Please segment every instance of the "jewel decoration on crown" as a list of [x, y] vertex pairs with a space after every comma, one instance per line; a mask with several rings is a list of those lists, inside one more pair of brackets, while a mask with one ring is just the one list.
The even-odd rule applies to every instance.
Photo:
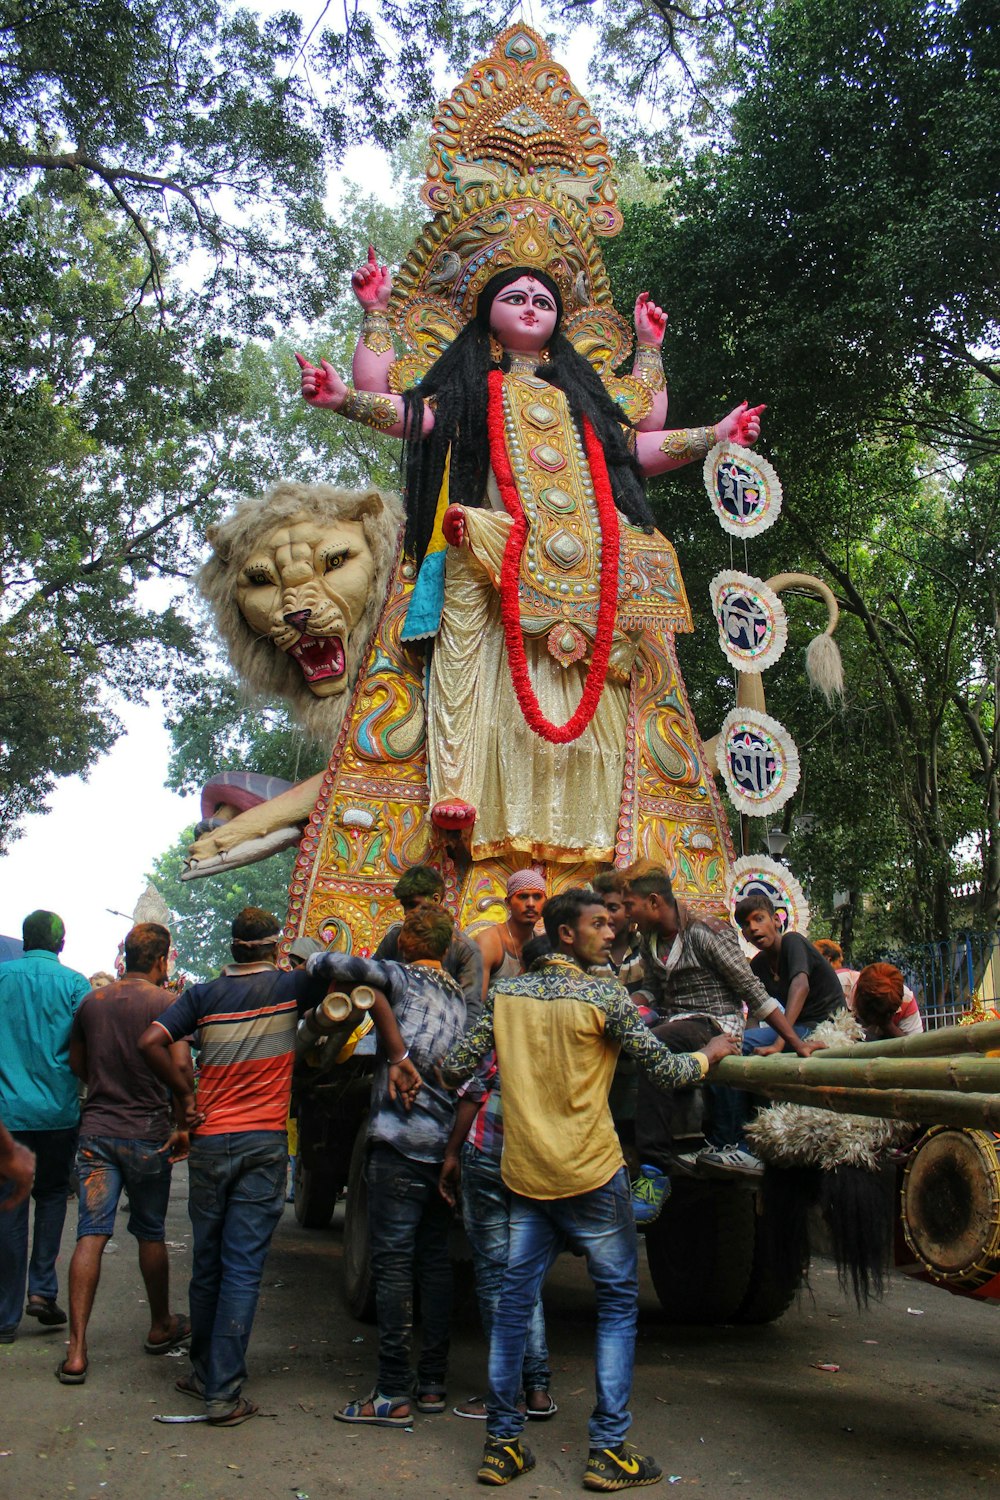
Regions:
[[613, 367], [629, 356], [633, 342], [632, 327], [616, 312], [598, 241], [617, 234], [623, 224], [608, 143], [596, 118], [540, 36], [524, 25], [513, 25], [498, 37], [489, 56], [476, 64], [439, 108], [433, 123], [423, 200], [434, 212], [397, 272], [389, 312], [407, 353], [390, 368], [390, 388], [400, 392], [420, 377], [475, 312], [479, 292], [497, 272], [519, 265], [545, 271], [557, 285], [564, 302], [564, 333], [592, 363], [634, 421], [649, 396], [631, 389], [631, 377], [614, 378]]
[[743, 673], [759, 673], [773, 665], [781, 656], [787, 643], [787, 616], [777, 594], [762, 580], [738, 571], [724, 571], [714, 577], [709, 586], [713, 611], [719, 631], [720, 647], [729, 662]]
[[790, 798], [798, 786], [800, 770], [796, 746], [782, 725], [765, 713], [751, 708], [737, 707], [723, 721], [717, 746], [717, 761], [731, 799], [737, 810], [752, 816], [768, 816], [780, 809]]
[[[809, 907], [799, 882], [786, 866], [766, 855], [751, 855], [738, 858], [731, 867], [728, 894], [730, 914], [734, 914], [737, 903], [747, 896], [763, 893], [771, 900], [783, 932], [794, 930], [802, 932], [807, 930], [810, 917]], [[758, 950], [744, 943], [745, 950], [754, 957]]]
[[719, 443], [711, 450], [705, 458], [703, 477], [713, 509], [722, 528], [731, 535], [743, 537], [760, 534], [774, 524], [780, 514], [782, 499], [780, 480], [771, 465], [757, 453], [734, 443]]

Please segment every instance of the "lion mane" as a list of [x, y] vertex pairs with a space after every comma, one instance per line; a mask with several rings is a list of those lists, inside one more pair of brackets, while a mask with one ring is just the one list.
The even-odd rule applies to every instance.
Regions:
[[[280, 482], [262, 498], [243, 501], [231, 515], [206, 532], [214, 553], [195, 576], [198, 590], [208, 604], [234, 670], [248, 691], [265, 699], [281, 696], [310, 737], [330, 742], [339, 729], [362, 666], [386, 596], [403, 519], [403, 507], [397, 494], [375, 490], [346, 490], [326, 484]], [[319, 522], [360, 521], [375, 563], [373, 585], [361, 617], [345, 645], [348, 691], [334, 698], [319, 699], [308, 689], [298, 665], [266, 638], [252, 630], [237, 604], [237, 585], [241, 570], [273, 528], [304, 510]]]

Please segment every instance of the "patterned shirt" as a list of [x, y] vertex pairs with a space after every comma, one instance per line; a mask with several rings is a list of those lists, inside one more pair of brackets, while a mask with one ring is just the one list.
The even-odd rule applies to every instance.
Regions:
[[491, 1162], [499, 1164], [502, 1156], [503, 1142], [503, 1114], [499, 1072], [495, 1052], [491, 1052], [469, 1080], [458, 1089], [458, 1097], [472, 1100], [480, 1106], [464, 1142]]
[[671, 1088], [700, 1081], [708, 1067], [700, 1054], [673, 1054], [644, 1026], [628, 996], [617, 981], [592, 978], [562, 955], [553, 955], [538, 971], [500, 979], [490, 990], [481, 1020], [450, 1050], [443, 1067], [448, 1083], [457, 1083], [472, 1075], [480, 1061], [494, 1046], [503, 1080], [504, 1134], [502, 1177], [511, 1190], [532, 1199], [559, 1199], [590, 1192], [606, 1184], [624, 1162], [608, 1104], [608, 1094], [620, 1050], [633, 1057], [659, 1087]]
[[644, 988], [664, 1021], [703, 1014], [716, 1019], [722, 1031], [741, 1042], [745, 1023], [743, 1005], [759, 1021], [780, 1008], [751, 969], [741, 950], [735, 930], [727, 924], [707, 922], [694, 918], [679, 904], [680, 924], [679, 928], [680, 950], [676, 958], [665, 940], [654, 937], [643, 944], [647, 965]]
[[348, 988], [364, 983], [385, 992], [411, 1059], [424, 1081], [408, 1113], [400, 1101], [390, 1101], [388, 1089], [388, 1059], [381, 1053], [373, 1081], [368, 1132], [368, 1143], [391, 1146], [405, 1156], [424, 1162], [442, 1162], [454, 1120], [455, 1098], [442, 1090], [436, 1078], [435, 1066], [462, 1034], [466, 1021], [466, 1004], [460, 985], [438, 965], [420, 961], [407, 965], [339, 953], [323, 953], [308, 959], [307, 968], [310, 974], [321, 975], [327, 985], [336, 983]]
[[327, 986], [304, 971], [281, 972], [268, 962], [230, 965], [216, 980], [187, 987], [157, 1021], [175, 1043], [196, 1032], [200, 1050], [197, 1104], [206, 1117], [197, 1130], [198, 1135], [285, 1130], [288, 1109], [298, 1014], [321, 1000]]

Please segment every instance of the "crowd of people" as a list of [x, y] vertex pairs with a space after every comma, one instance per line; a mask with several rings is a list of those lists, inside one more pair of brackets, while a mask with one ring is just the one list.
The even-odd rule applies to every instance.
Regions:
[[[70, 1335], [55, 1375], [66, 1386], [87, 1381], [89, 1321], [123, 1190], [149, 1308], [147, 1355], [190, 1349], [190, 1370], [175, 1382], [215, 1427], [240, 1425], [258, 1411], [243, 1389], [263, 1266], [285, 1203], [288, 1110], [295, 1058], [334, 1026], [324, 999], [334, 991], [365, 995], [379, 1041], [367, 1128], [369, 1231], [378, 1325], [378, 1360], [372, 1390], [335, 1413], [344, 1424], [405, 1428], [416, 1413], [445, 1412], [451, 1317], [450, 1227], [459, 1206], [471, 1249], [489, 1364], [484, 1389], [451, 1408], [460, 1417], [486, 1424], [480, 1481], [505, 1485], [534, 1467], [524, 1427], [556, 1416], [541, 1291], [548, 1271], [563, 1248], [584, 1256], [597, 1303], [596, 1399], [590, 1420], [584, 1487], [611, 1491], [657, 1482], [660, 1466], [628, 1441], [638, 1293], [637, 1231], [662, 1213], [674, 1175], [759, 1175], [744, 1135], [752, 1101], [738, 1090], [700, 1082], [730, 1053], [812, 1052], [812, 1030], [848, 1005], [870, 1037], [904, 1034], [920, 1022], [899, 970], [881, 963], [856, 972], [780, 922], [766, 894], [739, 902], [734, 920], [756, 956], [748, 962], [732, 923], [695, 915], [676, 899], [664, 869], [613, 870], [547, 899], [543, 875], [528, 867], [509, 878], [506, 920], [469, 936], [458, 930], [444, 905], [444, 881], [428, 865], [404, 872], [395, 890], [403, 913], [371, 958], [327, 950], [317, 940], [297, 939], [293, 967], [278, 968], [281, 923], [271, 913], [248, 907], [232, 923], [232, 962], [216, 979], [165, 995], [170, 933], [158, 923], [139, 923], [124, 940], [125, 976], [97, 988], [60, 962], [64, 928], [56, 914], [38, 910], [24, 920], [24, 956], [0, 967], [0, 1343], [13, 1343], [24, 1315]], [[171, 1311], [165, 1229], [173, 1162], [187, 1159], [193, 1260], [188, 1314]], [[607, 1100], [620, 1055], [638, 1065], [634, 1136], [639, 1168], [631, 1182]], [[79, 1193], [76, 1247], [69, 1266], [68, 1315], [59, 1304], [56, 1269], [73, 1169]]]

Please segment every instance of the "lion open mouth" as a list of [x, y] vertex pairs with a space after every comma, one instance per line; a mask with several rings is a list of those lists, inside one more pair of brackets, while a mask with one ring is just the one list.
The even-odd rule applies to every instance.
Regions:
[[304, 633], [289, 652], [298, 662], [306, 679], [311, 683], [341, 677], [345, 670], [345, 652], [342, 640], [337, 636], [317, 637]]

